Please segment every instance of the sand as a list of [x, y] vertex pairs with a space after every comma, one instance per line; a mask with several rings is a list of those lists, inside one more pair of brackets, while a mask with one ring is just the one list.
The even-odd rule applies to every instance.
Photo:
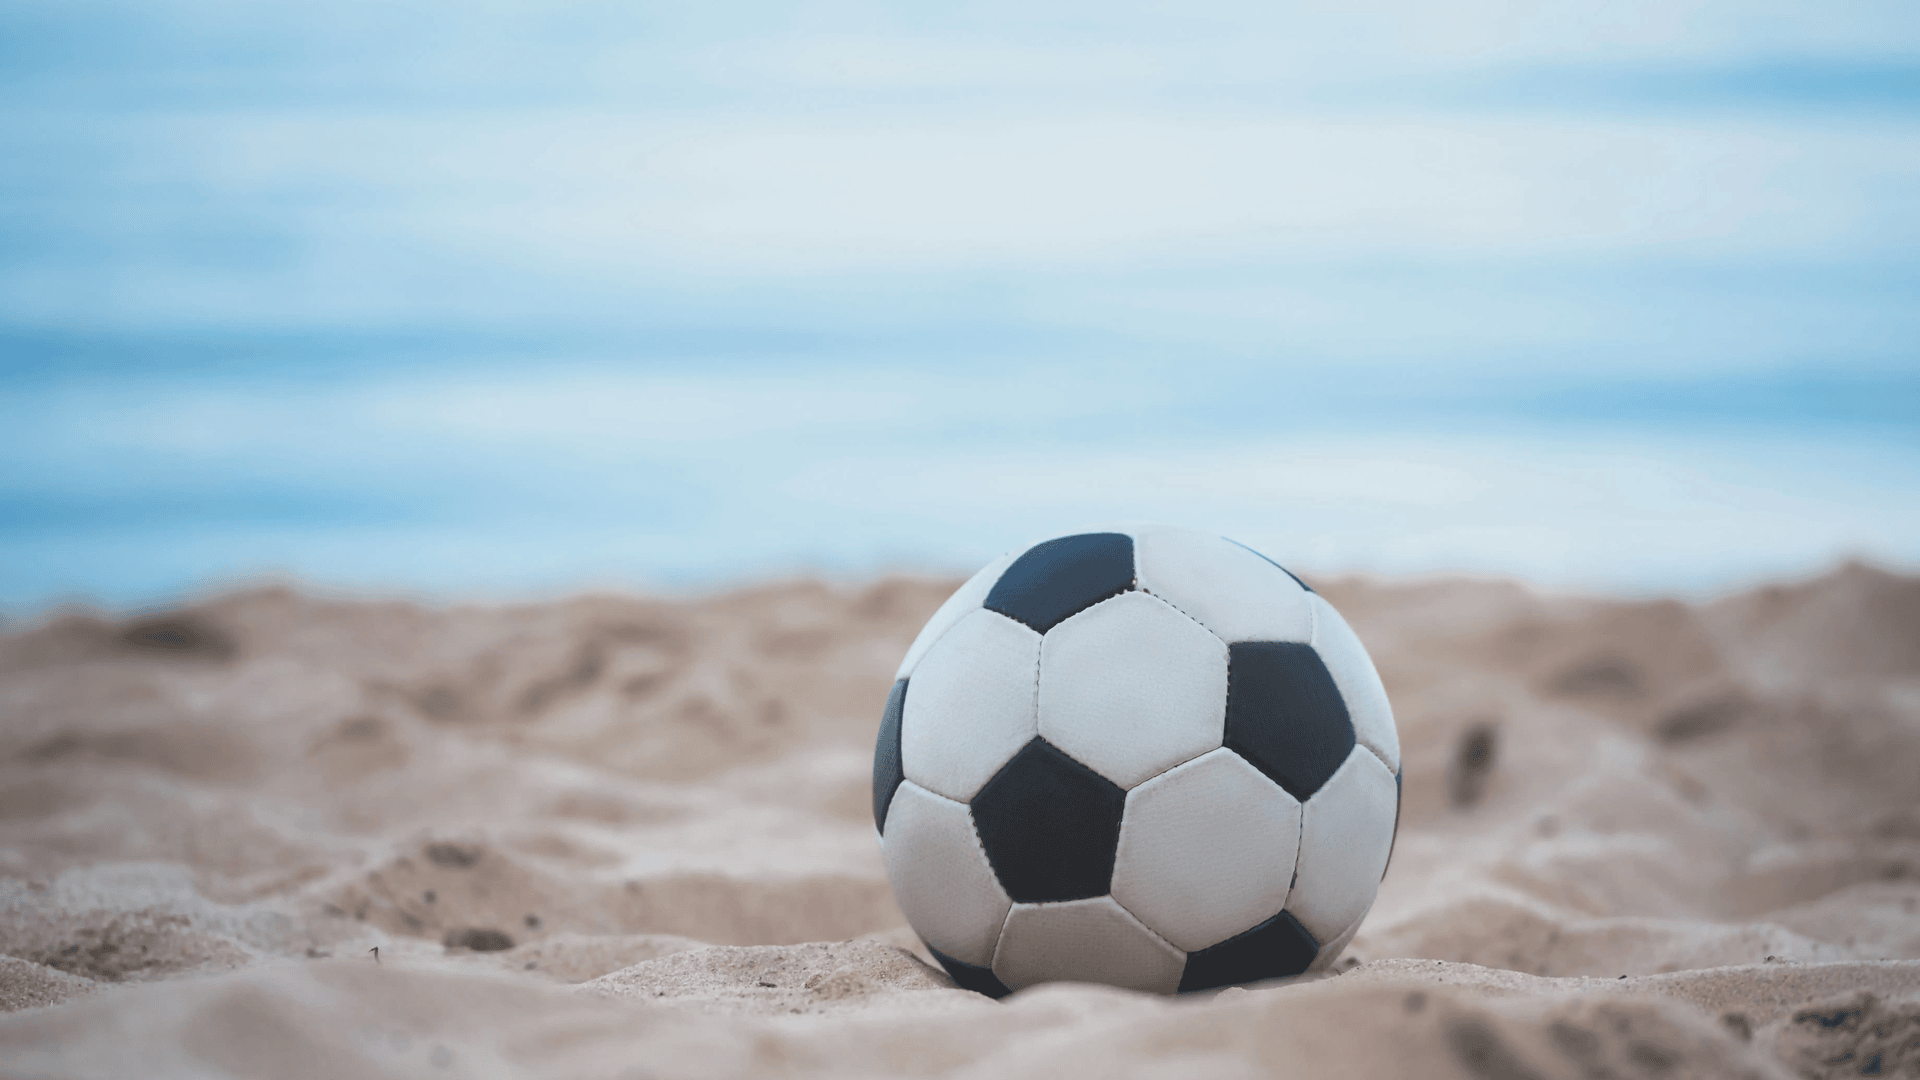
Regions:
[[907, 932], [884, 879], [869, 812], [871, 739], [892, 671], [915, 630], [956, 582], [897, 577], [862, 586], [792, 581], [682, 601], [599, 595], [534, 605], [438, 608], [251, 588], [140, 618], [67, 611], [0, 634], [0, 1068], [4, 1076], [1075, 1076], [1432, 1075], [1488, 1078], [1920, 1075], [1920, 581], [1853, 564], [1821, 577], [1695, 605], [1546, 594], [1509, 581], [1315, 581], [1371, 647], [1396, 706], [1406, 758], [1403, 827], [1378, 903], [1335, 972], [1312, 979], [1170, 1000], [1075, 984], [1038, 987], [997, 1003], [952, 987]]

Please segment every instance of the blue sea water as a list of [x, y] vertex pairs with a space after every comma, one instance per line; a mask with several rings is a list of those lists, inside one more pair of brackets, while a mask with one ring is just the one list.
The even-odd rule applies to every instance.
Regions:
[[12, 3], [0, 15], [0, 613], [27, 613], [69, 598], [149, 605], [236, 580], [285, 575], [332, 588], [493, 597], [612, 585], [691, 588], [779, 573], [968, 568], [1041, 534], [1103, 520], [1156, 517], [1233, 533], [1305, 572], [1505, 572], [1572, 587], [1700, 593], [1858, 557], [1920, 563], [1920, 20], [1899, 4], [1861, 4], [1842, 22], [1817, 5], [1611, 4], [1518, 14], [1507, 5], [1358, 5], [1336, 12], [1243, 5], [910, 8], [710, 7], [193, 3]]

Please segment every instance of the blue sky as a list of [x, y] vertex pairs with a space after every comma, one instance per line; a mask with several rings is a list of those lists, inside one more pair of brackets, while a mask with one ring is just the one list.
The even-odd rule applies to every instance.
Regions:
[[0, 7], [0, 569], [0, 611], [83, 597], [138, 606], [235, 579], [283, 574], [338, 588], [500, 597], [596, 586], [695, 587], [798, 570], [965, 569], [1034, 536], [1107, 519], [1160, 518], [1234, 533], [1306, 571], [1507, 572], [1566, 587], [1704, 592], [1858, 556], [1920, 564], [1920, 304], [1920, 17], [1909, 5], [1740, 3], [940, 6], [517, 4], [13, 3]]

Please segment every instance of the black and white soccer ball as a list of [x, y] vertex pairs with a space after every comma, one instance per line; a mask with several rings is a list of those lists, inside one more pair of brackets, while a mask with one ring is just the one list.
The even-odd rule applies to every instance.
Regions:
[[1386, 692], [1363, 646], [1332, 606], [1276, 563], [1232, 540], [1184, 529], [1144, 526], [1058, 537], [996, 560], [969, 580], [934, 614], [906, 654], [887, 702], [874, 759], [874, 812], [892, 888], [911, 925], [959, 985], [997, 996], [1045, 981], [1087, 981], [1167, 994], [1301, 974], [1331, 965], [1369, 911], [1391, 853], [1399, 806], [1399, 746]]

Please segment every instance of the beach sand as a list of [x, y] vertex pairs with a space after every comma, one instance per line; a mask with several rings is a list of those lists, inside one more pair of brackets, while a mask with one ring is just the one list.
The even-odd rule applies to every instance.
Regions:
[[894, 667], [921, 623], [957, 582], [898, 577], [863, 585], [792, 581], [685, 600], [596, 595], [537, 605], [439, 608], [251, 588], [142, 618], [68, 611], [0, 635], [0, 1074], [11, 1077], [742, 1076], [1467, 1076], [1488, 1078], [1920, 1075], [1920, 581], [1852, 563], [1822, 577], [1698, 604], [1556, 595], [1497, 580], [1314, 580], [1370, 647], [1395, 704], [1406, 762], [1403, 826], [1376, 906], [1335, 971], [1313, 979], [1169, 1000], [1085, 985], [1043, 985], [998, 1003], [950, 986], [905, 927], [883, 874], [870, 813], [871, 742]]

